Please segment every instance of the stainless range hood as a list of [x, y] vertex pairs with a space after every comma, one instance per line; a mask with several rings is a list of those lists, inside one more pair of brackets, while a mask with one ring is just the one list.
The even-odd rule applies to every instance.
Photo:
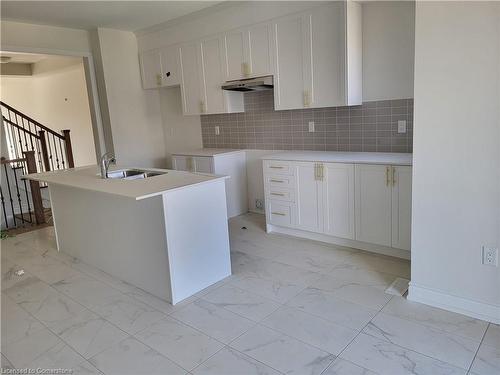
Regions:
[[223, 90], [244, 92], [268, 90], [273, 89], [273, 76], [264, 76], [266, 77], [261, 77], [228, 82], [222, 86]]

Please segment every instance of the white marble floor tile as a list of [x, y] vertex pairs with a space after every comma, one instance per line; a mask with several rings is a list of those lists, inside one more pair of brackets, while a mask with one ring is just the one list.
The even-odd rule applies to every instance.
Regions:
[[495, 348], [495, 347], [482, 344], [480, 347], [472, 365], [471, 370], [474, 374], [481, 375], [496, 375], [500, 374], [500, 348]]
[[337, 358], [334, 362], [322, 375], [378, 375], [378, 374], [346, 360], [339, 358]]
[[391, 274], [405, 278], [410, 279], [410, 262], [407, 260], [390, 257], [381, 255], [373, 254], [366, 252], [361, 252], [350, 255], [347, 259], [345, 263], [354, 267], [364, 269], [371, 271], [377, 271]]
[[87, 359], [110, 347], [114, 344], [128, 337], [128, 334], [118, 328], [89, 310], [86, 309], [79, 312], [70, 318], [54, 322], [49, 326], [51, 330], [64, 340], [70, 346], [82, 356]]
[[385, 291], [388, 286], [398, 277], [398, 276], [379, 271], [372, 271], [358, 268], [348, 264], [344, 263], [343, 264], [337, 265], [329, 271], [329, 275], [338, 279], [349, 281], [353, 281], [358, 283]]
[[311, 345], [337, 356], [358, 333], [358, 331], [332, 323], [328, 321], [301, 311], [297, 309], [284, 306], [262, 321], [261, 324]]
[[55, 283], [51, 286], [70, 297], [88, 308], [102, 305], [107, 303], [112, 299], [122, 294], [121, 292], [100, 281], [84, 275], [77, 276], [73, 276]]
[[243, 353], [279, 371], [287, 374], [308, 375], [312, 375], [319, 374], [328, 367], [335, 357], [329, 353], [320, 350], [295, 339], [265, 327], [259, 325], [254, 327], [231, 343], [230, 346]]
[[285, 303], [304, 289], [306, 286], [292, 282], [276, 279], [269, 278], [269, 279], [256, 276], [250, 276], [246, 275], [244, 276], [240, 276], [230, 282], [232, 284], [240, 288], [254, 293], [279, 303]]
[[244, 354], [227, 347], [220, 351], [197, 368], [192, 373], [195, 375], [277, 375], [281, 373], [263, 364]]
[[313, 283], [309, 287], [329, 292], [334, 296], [338, 298], [364, 306], [375, 310], [379, 310], [391, 299], [391, 295], [389, 295], [380, 289], [375, 288], [357, 281], [341, 279], [327, 275], [323, 275], [320, 279]]
[[252, 256], [258, 256], [267, 259], [271, 260], [278, 256], [279, 252], [277, 248], [272, 243], [268, 243], [261, 241], [257, 242], [250, 239], [245, 239], [232, 236], [230, 239], [230, 245], [232, 253], [237, 252], [243, 253]]
[[482, 343], [485, 345], [487, 345], [500, 349], [500, 325], [495, 325], [497, 324], [490, 323], [487, 330]]
[[111, 297], [108, 301], [99, 305], [95, 305], [89, 308], [91, 310], [129, 334], [133, 334], [143, 329], [149, 325], [167, 316], [152, 307], [124, 294], [120, 294]]
[[382, 313], [380, 313], [364, 328], [363, 332], [377, 338], [440, 360], [465, 369], [469, 368], [476, 352], [479, 346], [479, 341], [474, 341], [470, 339], [436, 330], [432, 328], [404, 319]]
[[90, 359], [89, 362], [101, 371], [107, 375], [169, 375], [186, 374], [187, 372], [168, 359], [152, 349], [133, 338], [127, 338]]
[[43, 353], [30, 362], [26, 367], [31, 368], [64, 368], [71, 369], [79, 365], [84, 359], [80, 355], [62, 341]]
[[88, 361], [83, 361], [77, 365], [72, 367], [72, 371], [73, 371], [71, 375], [100, 375], [103, 373], [100, 371]]
[[1, 341], [3, 346], [11, 342], [16, 341], [29, 336], [36, 331], [44, 328], [44, 326], [9, 298], [2, 294], [1, 305]]
[[31, 333], [28, 336], [16, 341], [6, 344], [2, 343], [2, 352], [15, 368], [22, 368], [27, 366], [38, 358], [42, 356], [52, 348], [59, 344], [63, 343], [58, 337], [45, 328]]
[[23, 267], [30, 273], [45, 282], [51, 284], [73, 276], [78, 276], [80, 272], [58, 260], [44, 253], [44, 254], [32, 257], [23, 263]]
[[42, 248], [38, 248], [33, 244], [21, 241], [17, 236], [15, 237], [1, 240], [2, 255], [3, 255], [8, 259], [15, 263], [21, 264], [25, 261], [30, 259], [31, 257], [43, 254], [47, 250]]
[[277, 309], [280, 305], [275, 302], [255, 294], [231, 285], [224, 285], [203, 296], [202, 299], [252, 320], [259, 321], [270, 314]]
[[256, 323], [225, 309], [203, 300], [198, 300], [171, 314], [171, 316], [183, 322], [224, 343], [228, 343], [246, 331]]
[[48, 298], [52, 296], [58, 295], [58, 292], [42, 281], [35, 277], [31, 276], [26, 279], [3, 291], [5, 294], [22, 307], [29, 312], [35, 312], [44, 302]]
[[1, 353], [0, 362], [0, 367], [3, 369], [14, 369], [14, 367], [10, 361], [2, 354]]
[[[2, 291], [14, 286], [18, 283], [27, 279], [33, 275], [26, 271], [24, 267], [17, 264], [12, 261], [7, 259], [8, 260], [2, 261], [1, 268], [1, 289]], [[24, 271], [24, 274], [20, 275], [16, 273], [21, 270]]]
[[301, 310], [323, 318], [337, 324], [357, 330], [359, 330], [363, 327], [376, 315], [377, 311], [335, 297], [332, 293], [312, 288], [307, 288], [298, 295], [290, 300], [287, 305], [297, 308]]
[[318, 254], [318, 252], [308, 251], [308, 249], [300, 250], [283, 249], [279, 253], [273, 260], [289, 265], [314, 272], [325, 273], [329, 273], [333, 267], [339, 264], [346, 258], [347, 254], [343, 254], [334, 250], [330, 250], [330, 254], [326, 254], [326, 250], [322, 253]]
[[438, 375], [436, 374], [456, 375], [460, 374], [465, 375], [467, 371], [449, 364], [421, 354], [398, 346], [365, 334], [361, 333], [347, 348], [339, 357], [346, 359], [363, 367], [383, 375]]
[[203, 362], [225, 346], [224, 344], [174, 319], [168, 317], [152, 324], [145, 329], [135, 334], [136, 338], [165, 356], [187, 370], [191, 370]]
[[453, 334], [473, 339], [477, 341], [481, 340], [488, 325], [487, 322], [469, 317], [464, 315], [436, 308], [415, 302], [409, 301], [403, 297], [393, 297], [389, 303], [382, 309], [382, 312], [419, 323], [426, 326], [444, 331]]

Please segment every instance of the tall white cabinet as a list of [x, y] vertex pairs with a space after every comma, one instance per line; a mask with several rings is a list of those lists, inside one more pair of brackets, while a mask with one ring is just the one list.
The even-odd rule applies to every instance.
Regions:
[[230, 176], [226, 181], [226, 194], [228, 217], [232, 217], [240, 215], [248, 211], [247, 187], [246, 160], [246, 152], [242, 150], [206, 149], [174, 153], [172, 156], [172, 164], [173, 169], [178, 170], [188, 171], [196, 173], [205, 173]]
[[[267, 231], [274, 231], [389, 254], [408, 258], [410, 247], [411, 215], [411, 166], [392, 164], [390, 159], [379, 160], [375, 154], [374, 159], [362, 162], [354, 157], [353, 161], [349, 163], [349, 153], [344, 153], [343, 157], [339, 158], [343, 162], [336, 162], [334, 157], [317, 161], [311, 160], [316, 155], [311, 151], [311, 156], [301, 160], [278, 159], [280, 154], [263, 162], [266, 206]], [[295, 153], [289, 152], [284, 155], [292, 158]]]

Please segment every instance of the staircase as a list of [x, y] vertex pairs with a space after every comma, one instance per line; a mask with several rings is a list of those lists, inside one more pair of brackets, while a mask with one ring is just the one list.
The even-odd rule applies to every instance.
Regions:
[[0, 106], [2, 117], [2, 149], [6, 146], [7, 152], [3, 151], [4, 155], [8, 154], [8, 158], [2, 156], [1, 163], [1, 177], [0, 196], [2, 212], [1, 223], [2, 231], [6, 230], [19, 232], [46, 224], [47, 218], [51, 218], [50, 205], [46, 185], [22, 179], [23, 174], [45, 172], [73, 168], [74, 164], [70, 134], [70, 130], [63, 130], [59, 133], [49, 128], [9, 105], [0, 101]]

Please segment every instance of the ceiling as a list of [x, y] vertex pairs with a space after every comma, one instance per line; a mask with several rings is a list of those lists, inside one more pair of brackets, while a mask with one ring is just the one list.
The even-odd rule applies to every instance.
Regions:
[[1, 8], [1, 19], [6, 20], [65, 27], [89, 30], [100, 27], [131, 31], [136, 31], [169, 21], [209, 7], [222, 1], [8, 1], [2, 0], [0, 4]]

